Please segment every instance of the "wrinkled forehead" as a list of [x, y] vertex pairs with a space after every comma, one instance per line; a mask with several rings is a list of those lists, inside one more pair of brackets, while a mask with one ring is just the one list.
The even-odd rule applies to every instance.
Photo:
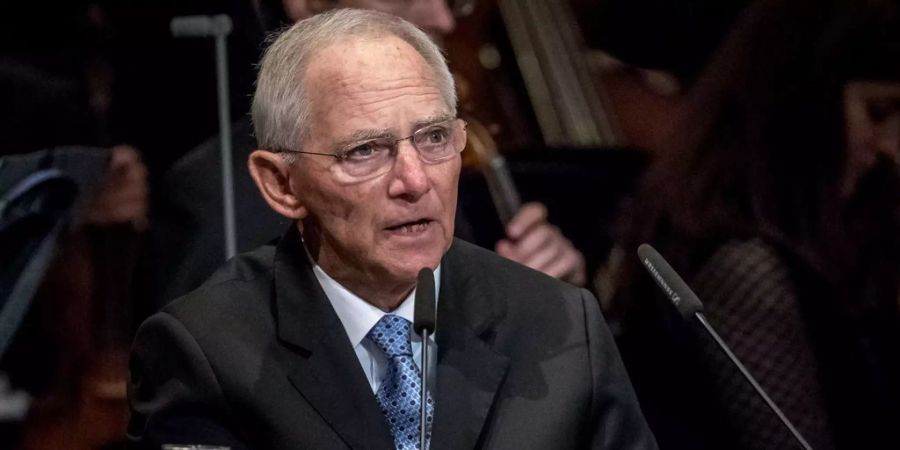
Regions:
[[376, 38], [343, 39], [328, 46], [313, 56], [306, 72], [305, 81], [309, 94], [308, 98], [314, 109], [321, 113], [323, 107], [357, 102], [360, 110], [397, 100], [424, 99], [440, 98], [441, 109], [450, 109], [442, 95], [437, 76], [422, 56], [411, 45], [393, 35]]
[[349, 78], [366, 79], [393, 74], [400, 77], [422, 76], [434, 81], [436, 77], [433, 70], [422, 55], [408, 43], [399, 37], [391, 35], [381, 35], [373, 36], [361, 35], [341, 37], [324, 46], [311, 57], [305, 73], [307, 82], [317, 79], [334, 80]]

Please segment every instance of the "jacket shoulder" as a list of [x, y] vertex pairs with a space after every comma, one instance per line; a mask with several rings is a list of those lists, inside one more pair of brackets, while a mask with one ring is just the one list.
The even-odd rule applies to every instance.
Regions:
[[168, 304], [163, 310], [181, 320], [189, 320], [193, 318], [203, 321], [213, 318], [224, 320], [234, 320], [254, 310], [268, 311], [270, 302], [273, 282], [273, 264], [275, 253], [275, 245], [267, 244], [252, 251], [238, 255], [230, 260], [198, 288]]
[[485, 249], [457, 239], [445, 259], [446, 267], [453, 282], [461, 285], [459, 294], [468, 297], [473, 291], [486, 300], [487, 306], [496, 314], [513, 320], [538, 321], [561, 314], [571, 317], [583, 317], [586, 312], [584, 307], [599, 306], [586, 304], [596, 302], [588, 291], [557, 279], [498, 255]]

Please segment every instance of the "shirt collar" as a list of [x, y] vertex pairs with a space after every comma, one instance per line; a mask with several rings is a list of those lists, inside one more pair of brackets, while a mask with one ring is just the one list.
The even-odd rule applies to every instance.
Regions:
[[[387, 313], [369, 303], [349, 290], [332, 278], [317, 264], [310, 257], [314, 274], [343, 325], [351, 344], [354, 348], [360, 344], [371, 329]], [[415, 288], [403, 301], [398, 308], [390, 313], [405, 318], [412, 323], [414, 320]], [[435, 284], [435, 295], [436, 303], [440, 290], [440, 273], [441, 269], [440, 265], [434, 270]]]

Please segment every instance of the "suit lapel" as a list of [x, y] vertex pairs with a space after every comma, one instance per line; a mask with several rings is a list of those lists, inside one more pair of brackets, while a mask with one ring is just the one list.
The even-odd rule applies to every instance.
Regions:
[[498, 305], [503, 304], [493, 300], [481, 273], [459, 252], [460, 244], [457, 240], [443, 261], [441, 287], [438, 307], [436, 339], [438, 348], [437, 381], [434, 429], [431, 442], [433, 449], [469, 449], [475, 447], [481, 434], [499, 389], [505, 377], [509, 363], [508, 357], [494, 351], [489, 344], [494, 332], [494, 324], [503, 315]]
[[292, 359], [289, 377], [292, 384], [351, 449], [379, 449], [394, 448], [389, 429], [340, 321], [316, 279], [296, 231], [291, 231], [284, 235], [278, 245], [274, 268], [275, 310], [279, 338], [298, 356]]

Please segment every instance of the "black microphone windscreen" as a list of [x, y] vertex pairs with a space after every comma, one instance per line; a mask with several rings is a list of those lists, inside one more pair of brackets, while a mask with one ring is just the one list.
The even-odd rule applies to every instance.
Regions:
[[427, 268], [419, 270], [415, 296], [414, 329], [417, 334], [421, 334], [423, 329], [427, 329], [430, 332], [434, 332], [436, 319], [435, 303], [435, 288], [434, 275], [431, 269]]
[[704, 311], [702, 304], [697, 296], [659, 253], [652, 247], [646, 243], [640, 245], [637, 252], [641, 262], [662, 290], [675, 305], [679, 312], [686, 318], [692, 317], [695, 313]]

